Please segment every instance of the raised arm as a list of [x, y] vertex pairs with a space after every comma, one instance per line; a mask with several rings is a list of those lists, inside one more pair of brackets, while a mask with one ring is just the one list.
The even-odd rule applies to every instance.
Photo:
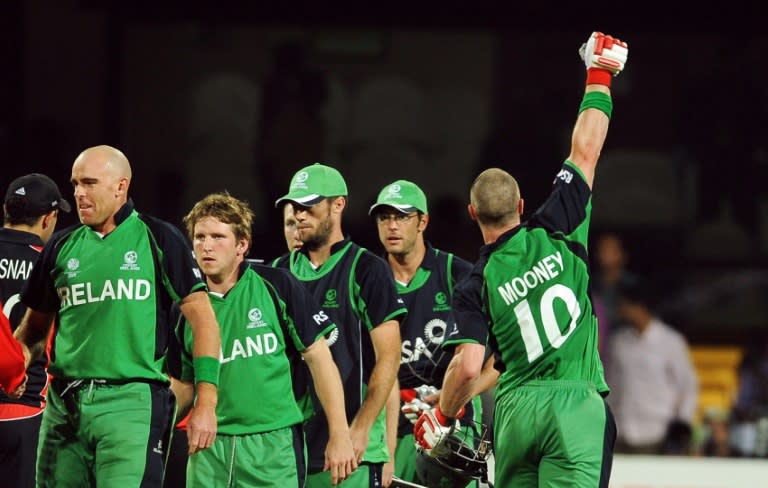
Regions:
[[595, 31], [582, 47], [580, 53], [587, 69], [587, 77], [585, 93], [573, 131], [571, 151], [568, 159], [582, 171], [590, 188], [592, 187], [596, 165], [606, 137], [612, 109], [612, 101], [610, 95], [610, 86], [612, 78], [624, 68], [628, 52], [627, 43]]

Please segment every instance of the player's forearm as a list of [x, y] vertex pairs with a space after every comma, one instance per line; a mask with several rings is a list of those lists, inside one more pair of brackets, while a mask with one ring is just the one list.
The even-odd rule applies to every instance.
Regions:
[[394, 462], [394, 457], [397, 444], [397, 435], [400, 412], [400, 395], [399, 382], [396, 380], [392, 388], [386, 404], [386, 439], [390, 458], [390, 462]]
[[29, 308], [25, 314], [20, 325], [15, 331], [14, 335], [21, 345], [25, 360], [26, 367], [41, 356], [45, 350], [54, 315], [37, 312]]
[[215, 408], [217, 405], [217, 386], [206, 382], [198, 382], [195, 386], [195, 399], [194, 406], [197, 407]]
[[480, 375], [474, 385], [474, 390], [472, 397], [476, 396], [488, 390], [496, 385], [500, 373], [494, 367], [495, 358], [492, 355], [486, 362]]
[[330, 436], [340, 435], [349, 436], [348, 426], [345, 408], [343, 388], [338, 370], [327, 346], [323, 340], [314, 344], [303, 355], [311, 374], [317, 395], [327, 419]]
[[189, 412], [192, 406], [194, 398], [194, 385], [190, 382], [182, 381], [175, 378], [171, 378], [171, 389], [173, 392], [176, 399], [177, 408], [176, 421], [177, 421], [185, 417]]
[[219, 359], [221, 348], [219, 327], [208, 297], [207, 293], [203, 292], [196, 292], [187, 296], [180, 305], [181, 311], [187, 320], [191, 328], [193, 335], [193, 357], [198, 357], [207, 356]]
[[399, 353], [393, 357], [378, 357], [375, 365], [369, 380], [366, 396], [361, 406], [352, 423], [353, 426], [369, 430], [380, 413], [386, 404], [396, 379], [399, 365]]
[[447, 417], [455, 417], [464, 406], [475, 394], [477, 381], [480, 376], [485, 348], [477, 344], [460, 344], [456, 349], [445, 376], [439, 402], [440, 409]]

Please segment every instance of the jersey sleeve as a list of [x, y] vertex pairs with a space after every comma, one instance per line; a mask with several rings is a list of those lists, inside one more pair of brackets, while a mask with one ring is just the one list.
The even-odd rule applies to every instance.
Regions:
[[454, 292], [452, 305], [453, 315], [455, 321], [442, 345], [445, 348], [452, 348], [463, 343], [474, 343], [482, 345], [486, 345], [488, 341], [488, 329], [489, 319], [482, 301], [483, 287], [483, 271], [484, 261], [480, 261], [474, 267], [468, 276], [458, 284]]
[[457, 284], [464, 280], [465, 278], [469, 276], [473, 268], [473, 264], [457, 256], [453, 255], [451, 266], [451, 276], [453, 287], [455, 288]]
[[317, 340], [333, 331], [336, 327], [329, 317], [321, 308], [306, 287], [302, 284], [286, 270], [251, 265], [268, 283], [268, 287], [272, 285], [277, 301], [278, 312], [282, 317], [281, 323], [288, 329], [284, 331], [291, 339], [295, 347], [299, 352], [303, 351]]
[[54, 235], [48, 242], [39, 256], [29, 276], [22, 289], [20, 299], [29, 308], [42, 313], [56, 313], [60, 307], [60, 298], [56, 291], [52, 276], [59, 250], [66, 239], [74, 228], [70, 228]]
[[575, 241], [586, 247], [587, 243], [587, 234], [591, 210], [591, 191], [580, 169], [567, 159], [554, 180], [552, 192], [546, 201], [534, 214], [527, 223], [528, 228], [541, 227], [551, 234], [558, 234], [569, 240]]
[[407, 313], [407, 309], [404, 302], [398, 293], [388, 265], [384, 260], [366, 250], [361, 254], [355, 270], [355, 285], [356, 289], [353, 295], [357, 298], [356, 309], [367, 328], [370, 330], [381, 324], [390, 320], [403, 321]]
[[202, 278], [202, 274], [195, 261], [191, 248], [182, 234], [177, 228], [164, 221], [142, 214], [141, 218], [148, 225], [151, 235], [155, 240], [160, 254], [160, 265], [163, 272], [163, 282], [166, 289], [176, 303], [193, 292], [205, 290], [206, 286]]

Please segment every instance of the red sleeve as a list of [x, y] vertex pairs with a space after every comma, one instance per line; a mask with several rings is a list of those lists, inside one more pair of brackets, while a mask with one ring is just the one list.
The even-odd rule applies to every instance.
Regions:
[[24, 359], [21, 346], [13, 336], [11, 330], [11, 326], [9, 321], [5, 314], [0, 313], [0, 385], [6, 392], [10, 392], [14, 390], [23, 382], [25, 375]]

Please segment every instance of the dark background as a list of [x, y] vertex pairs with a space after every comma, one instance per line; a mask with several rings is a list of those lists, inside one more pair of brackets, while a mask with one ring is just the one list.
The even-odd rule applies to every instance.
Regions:
[[268, 259], [284, 252], [279, 212], [270, 204], [285, 192], [291, 175], [309, 162], [324, 161], [339, 168], [348, 180], [351, 200], [343, 228], [358, 242], [379, 250], [375, 229], [366, 213], [380, 187], [398, 178], [412, 179], [427, 191], [432, 219], [428, 235], [434, 244], [473, 260], [482, 239], [464, 211], [471, 178], [488, 166], [502, 166], [518, 178], [530, 212], [542, 202], [569, 146], [569, 136], [583, 89], [584, 68], [575, 52], [592, 30], [603, 30], [630, 42], [630, 63], [614, 84], [614, 118], [596, 178], [592, 235], [609, 230], [621, 232], [630, 253], [630, 269], [653, 278], [667, 300], [667, 318], [694, 342], [750, 342], [765, 329], [768, 240], [768, 198], [763, 183], [768, 175], [768, 34], [754, 3], [688, 7], [567, 4], [437, 3], [369, 5], [204, 6], [193, 2], [50, 2], [4, 2], [0, 18], [3, 70], [0, 80], [0, 150], [3, 157], [2, 188], [19, 175], [35, 171], [50, 174], [68, 196], [71, 161], [86, 147], [104, 143], [123, 149], [135, 169], [131, 192], [138, 208], [180, 225], [182, 215], [204, 194], [225, 189], [249, 201], [257, 213], [252, 256]]

